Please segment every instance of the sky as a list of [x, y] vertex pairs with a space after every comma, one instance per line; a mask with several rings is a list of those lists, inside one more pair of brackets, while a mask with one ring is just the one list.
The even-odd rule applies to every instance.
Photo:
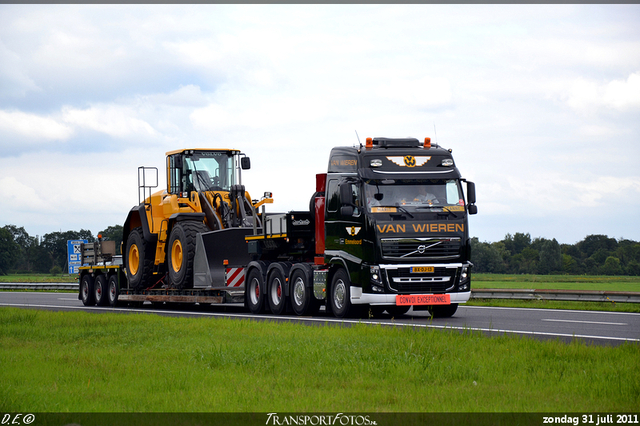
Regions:
[[[138, 203], [137, 166], [164, 167], [165, 152], [182, 148], [238, 148], [251, 158], [252, 169], [243, 173], [243, 183], [254, 199], [272, 191], [275, 201], [268, 211], [306, 210], [315, 188], [315, 174], [326, 172], [329, 153], [333, 146], [352, 146], [368, 137], [426, 137], [451, 150], [462, 176], [476, 183], [478, 214], [469, 218], [470, 235], [491, 243], [517, 231], [571, 245], [594, 233], [640, 241], [640, 5], [47, 5], [0, 5], [0, 225], [22, 226], [32, 236], [61, 231], [87, 229], [95, 233], [124, 221], [129, 210]], [[159, 186], [167, 185], [161, 172]]]

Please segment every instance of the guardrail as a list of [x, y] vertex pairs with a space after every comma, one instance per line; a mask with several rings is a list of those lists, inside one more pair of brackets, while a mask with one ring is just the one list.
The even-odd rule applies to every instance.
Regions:
[[640, 303], [640, 293], [632, 292], [600, 291], [554, 290], [522, 289], [473, 289], [471, 299], [506, 299], [529, 300], [548, 300], [571, 301], [598, 302], [635, 303]]
[[0, 283], [0, 289], [11, 290], [70, 290], [79, 291], [79, 283]]
[[[571, 301], [598, 302], [633, 303], [640, 303], [640, 293], [634, 292], [594, 291], [558, 290], [516, 289], [473, 289], [471, 296], [472, 299], [503, 299], [526, 300], [548, 300]], [[78, 283], [0, 283], [0, 289], [19, 290], [67, 290], [78, 291], [79, 287]]]

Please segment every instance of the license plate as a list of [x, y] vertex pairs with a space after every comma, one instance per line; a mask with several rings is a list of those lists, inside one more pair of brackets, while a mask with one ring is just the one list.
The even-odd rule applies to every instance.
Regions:
[[396, 305], [400, 306], [421, 305], [450, 305], [451, 303], [449, 294], [440, 294], [436, 295], [432, 294], [425, 295], [396, 295]]
[[430, 266], [426, 267], [412, 267], [410, 272], [413, 273], [432, 273], [434, 272], [434, 268], [433, 266]]

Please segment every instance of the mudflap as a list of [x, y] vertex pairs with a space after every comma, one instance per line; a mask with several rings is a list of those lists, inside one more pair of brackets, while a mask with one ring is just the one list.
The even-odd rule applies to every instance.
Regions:
[[[246, 267], [251, 260], [245, 238], [253, 233], [253, 228], [229, 228], [196, 235], [196, 248], [194, 260], [194, 288], [210, 287], [217, 288], [222, 288], [226, 286], [225, 273], [226, 268], [233, 268]], [[224, 260], [228, 260], [228, 265], [223, 264]]]

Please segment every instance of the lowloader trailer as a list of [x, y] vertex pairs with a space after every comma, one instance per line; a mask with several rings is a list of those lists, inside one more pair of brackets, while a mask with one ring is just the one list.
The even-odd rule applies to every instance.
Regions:
[[[152, 194], [144, 176], [149, 168], [140, 168], [138, 190], [150, 195], [130, 212], [124, 227], [122, 260], [104, 241], [84, 245], [79, 297], [85, 305], [161, 303], [193, 303], [206, 304], [243, 303], [254, 315], [269, 311], [277, 315], [292, 311], [298, 315], [312, 315], [322, 308], [338, 317], [389, 314], [395, 316], [405, 314], [410, 309], [428, 311], [434, 317], [450, 317], [470, 298], [471, 270], [468, 216], [477, 213], [475, 185], [462, 178], [454, 162], [451, 151], [414, 138], [367, 138], [365, 146], [335, 148], [331, 151], [327, 173], [316, 174], [316, 190], [310, 201], [309, 210], [284, 213], [265, 213], [265, 205], [274, 202], [269, 192], [259, 200], [252, 200], [240, 182], [240, 172], [250, 167], [249, 159], [236, 150], [181, 150], [167, 153], [167, 190]], [[208, 176], [198, 177], [204, 169]]]

